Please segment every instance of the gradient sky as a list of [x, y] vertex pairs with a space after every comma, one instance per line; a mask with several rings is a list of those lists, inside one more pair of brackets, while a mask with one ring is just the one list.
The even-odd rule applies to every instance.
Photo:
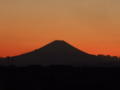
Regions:
[[0, 52], [0, 56], [13, 56], [39, 48], [47, 43], [57, 39], [60, 40], [64, 40], [86, 52], [93, 54], [100, 54], [120, 56], [120, 1], [118, 0], [0, 0]]

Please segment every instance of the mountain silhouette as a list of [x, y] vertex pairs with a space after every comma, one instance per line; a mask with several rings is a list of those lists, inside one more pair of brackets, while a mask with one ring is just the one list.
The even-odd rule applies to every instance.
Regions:
[[70, 54], [74, 53], [78, 53], [83, 54], [81, 55], [88, 54], [84, 52], [79, 50], [79, 49], [76, 48], [66, 42], [62, 40], [57, 40], [55, 41], [54, 41], [39, 49], [34, 52], [37, 52], [48, 53], [48, 54], [52, 53], [50, 54], [56, 54], [54, 55], [59, 54], [59, 55], [64, 54], [69, 54], [72, 53]]
[[20, 66], [23, 65], [23, 66], [26, 65], [69, 65], [78, 66], [82, 65], [83, 66], [96, 65], [104, 62], [101, 61], [103, 60], [99, 60], [99, 58], [97, 56], [89, 54], [74, 47], [66, 42], [62, 40], [56, 40], [52, 42], [39, 49], [33, 51], [28, 53], [23, 54], [18, 56], [12, 57], [16, 62], [15, 64]]

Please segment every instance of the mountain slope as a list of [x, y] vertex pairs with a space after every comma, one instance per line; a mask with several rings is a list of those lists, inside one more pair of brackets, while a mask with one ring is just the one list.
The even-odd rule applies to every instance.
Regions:
[[96, 65], [97, 63], [101, 63], [101, 61], [96, 59], [99, 59], [96, 56], [92, 55], [91, 55], [80, 50], [76, 48], [64, 41], [57, 40], [55, 41], [54, 41], [41, 48], [36, 50], [29, 53], [23, 54], [19, 56], [13, 57], [16, 61], [16, 65], [62, 65], [60, 64], [65, 65], [78, 65], [76, 66], [80, 65], [84, 66], [91, 65]]

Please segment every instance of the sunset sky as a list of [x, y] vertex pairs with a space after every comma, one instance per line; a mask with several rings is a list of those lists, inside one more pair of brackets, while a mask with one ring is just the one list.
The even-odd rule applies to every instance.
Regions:
[[100, 54], [120, 56], [120, 1], [118, 0], [0, 0], [0, 57], [7, 56], [14, 56], [23, 53], [28, 52], [41, 47], [42, 46], [54, 40], [64, 40], [68, 42], [74, 46], [82, 50], [92, 54]]

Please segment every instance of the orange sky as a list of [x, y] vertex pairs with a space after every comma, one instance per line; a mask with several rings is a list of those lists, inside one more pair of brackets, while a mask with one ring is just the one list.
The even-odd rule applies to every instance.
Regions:
[[13, 56], [39, 48], [47, 43], [57, 39], [66, 41], [80, 49], [89, 53], [94, 54], [108, 54], [118, 56], [120, 56], [120, 4], [119, 6], [120, 1], [116, 0], [0, 0], [0, 52], [0, 56]]

